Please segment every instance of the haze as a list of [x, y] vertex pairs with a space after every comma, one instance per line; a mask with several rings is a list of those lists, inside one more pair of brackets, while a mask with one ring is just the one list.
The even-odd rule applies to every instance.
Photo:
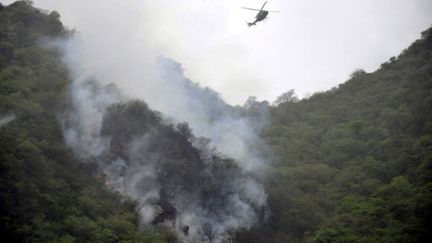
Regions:
[[[97, 66], [97, 70], [115, 69], [117, 64], [129, 65], [131, 74], [139, 67], [145, 69], [145, 64], [155, 56], [164, 55], [181, 63], [188, 77], [204, 86], [208, 86], [221, 94], [225, 101], [232, 104], [242, 104], [251, 95], [271, 101], [287, 89], [294, 89], [301, 96], [329, 89], [345, 81], [355, 69], [362, 68], [368, 71], [373, 71], [392, 56], [396, 56], [413, 41], [418, 38], [420, 33], [432, 24], [432, 0], [361, 0], [353, 1], [345, 0], [269, 1], [265, 9], [283, 11], [278, 14], [270, 14], [267, 21], [251, 28], [247, 27], [245, 21], [252, 21], [256, 13], [239, 8], [243, 6], [259, 8], [264, 1], [252, 0], [247, 1], [219, 0], [181, 0], [177, 1], [159, 0], [148, 1], [134, 0], [127, 1], [113, 0], [77, 0], [73, 1], [59, 0], [35, 0], [34, 6], [49, 10], [56, 10], [61, 14], [63, 23], [70, 28], [74, 28], [81, 33], [88, 46], [88, 54], [93, 56], [87, 64]], [[14, 2], [2, 0], [5, 5]]]

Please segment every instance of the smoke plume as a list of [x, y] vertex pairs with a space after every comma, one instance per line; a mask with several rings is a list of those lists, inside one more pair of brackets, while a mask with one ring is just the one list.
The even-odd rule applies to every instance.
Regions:
[[1, 127], [14, 120], [15, 120], [16, 116], [13, 114], [0, 114], [0, 127]]
[[246, 107], [234, 107], [225, 103], [217, 93], [186, 78], [180, 64], [170, 59], [161, 57], [145, 42], [141, 48], [132, 38], [129, 42], [133, 48], [121, 48], [119, 36], [108, 35], [102, 40], [77, 33], [69, 39], [56, 41], [55, 46], [63, 52], [64, 62], [68, 65], [73, 82], [70, 87], [71, 109], [61, 114], [66, 142], [82, 160], [97, 164], [100, 175], [111, 189], [136, 200], [138, 205], [135, 211], [141, 215], [142, 224], [162, 224], [174, 229], [183, 241], [220, 242], [228, 238], [230, 233], [239, 229], [249, 228], [266, 217], [266, 194], [257, 177], [265, 166], [264, 160], [267, 155], [263, 151], [264, 146], [258, 135], [266, 119], [266, 109], [253, 100]]

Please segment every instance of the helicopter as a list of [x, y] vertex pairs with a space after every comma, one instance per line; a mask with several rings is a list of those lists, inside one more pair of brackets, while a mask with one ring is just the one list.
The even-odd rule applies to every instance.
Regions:
[[262, 9], [257, 9], [245, 7], [241, 7], [244, 9], [256, 11], [258, 11], [258, 13], [255, 17], [255, 20], [252, 22], [247, 22], [248, 26], [250, 27], [254, 25], [256, 25], [256, 23], [262, 21], [268, 17], [269, 12], [279, 13], [281, 11], [274, 11], [264, 10], [264, 8], [267, 3], [267, 1], [265, 1], [265, 2], [261, 8]]

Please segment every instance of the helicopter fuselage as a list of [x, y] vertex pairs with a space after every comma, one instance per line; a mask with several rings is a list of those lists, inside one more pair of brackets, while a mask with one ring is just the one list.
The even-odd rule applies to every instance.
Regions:
[[265, 10], [261, 10], [256, 16], [255, 19], [256, 17], [256, 22], [262, 21], [263, 20], [267, 17], [269, 12]]
[[249, 27], [255, 25], [256, 25], [256, 23], [261, 21], [265, 19], [266, 19], [267, 16], [269, 12], [265, 10], [261, 10], [256, 16], [254, 22], [250, 23], [248, 23], [248, 25]]

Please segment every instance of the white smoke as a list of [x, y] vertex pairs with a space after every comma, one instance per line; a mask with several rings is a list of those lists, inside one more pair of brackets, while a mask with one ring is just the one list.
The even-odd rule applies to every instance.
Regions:
[[0, 114], [0, 127], [1, 127], [16, 119], [16, 116], [13, 114]]
[[77, 76], [72, 84], [70, 88], [71, 97], [73, 104], [73, 112], [68, 111], [64, 114], [61, 115], [66, 118], [62, 119], [63, 124], [66, 143], [71, 146], [78, 155], [82, 158], [86, 158], [92, 156], [97, 156], [106, 150], [109, 144], [109, 139], [100, 136], [103, 114], [108, 107], [113, 104], [121, 101], [122, 99], [116, 88], [113, 89], [114, 86], [107, 86], [101, 91], [94, 81], [90, 83], [87, 76]]
[[[209, 185], [216, 186], [214, 194], [210, 195], [204, 201], [201, 194], [203, 190], [199, 187], [205, 185], [181, 185], [187, 180], [195, 180], [199, 184], [203, 178], [183, 178], [179, 175], [170, 175], [174, 178], [159, 178], [166, 176], [164, 169], [170, 169], [161, 165], [164, 155], [157, 152], [149, 152], [149, 149], [158, 137], [146, 134], [139, 139], [133, 142], [128, 150], [130, 158], [127, 162], [121, 159], [113, 160], [104, 170], [109, 187], [138, 200], [139, 204], [137, 210], [140, 214], [143, 223], [151, 223], [166, 210], [170, 214], [170, 209], [158, 204], [162, 199], [162, 204], [169, 203], [175, 210], [175, 218], [164, 219], [162, 223], [176, 231], [179, 238], [187, 242], [221, 242], [229, 237], [229, 231], [244, 228], [249, 228], [256, 224], [264, 212], [266, 203], [266, 194], [262, 186], [253, 178], [241, 173], [234, 173], [228, 169], [216, 170], [211, 168], [221, 161], [214, 161], [206, 158], [207, 167], [203, 172], [198, 168], [192, 168], [197, 174], [206, 173], [204, 180], [213, 181]], [[202, 157], [206, 157], [208, 151], [202, 151]], [[184, 232], [187, 226], [188, 232]], [[160, 194], [164, 191], [165, 196]], [[176, 184], [169, 183], [175, 181]]]
[[[85, 57], [78, 54], [85, 43], [79, 37], [57, 42], [56, 46], [64, 51], [64, 61], [70, 68], [73, 81], [70, 90], [73, 107], [63, 115], [64, 132], [66, 141], [82, 159], [97, 160], [110, 188], [138, 201], [138, 210], [143, 224], [151, 223], [168, 210], [159, 202], [166, 200], [175, 211], [175, 218], [163, 219], [162, 223], [174, 229], [179, 237], [185, 241], [204, 241], [221, 242], [227, 238], [232, 230], [251, 227], [264, 217], [267, 197], [263, 187], [251, 175], [262, 167], [259, 138], [257, 134], [259, 127], [248, 118], [241, 116], [235, 108], [228, 105], [213, 91], [193, 83], [184, 76], [180, 64], [165, 58], [155, 59], [154, 63], [148, 62], [143, 65], [143, 70], [149, 70], [148, 74], [142, 70], [141, 86], [147, 86], [139, 97], [148, 102], [151, 108], [162, 111], [164, 123], [188, 122], [196, 136], [210, 139], [197, 138], [192, 141], [196, 149], [200, 150], [202, 160], [209, 164], [206, 170], [207, 180], [212, 181], [211, 187], [218, 187], [215, 198], [209, 200], [214, 201], [219, 205], [207, 205], [203, 200], [199, 186], [191, 191], [166, 185], [160, 182], [160, 174], [165, 168], [159, 166], [160, 157], [164, 156], [162, 151], [156, 154], [146, 152], [147, 144], [158, 137], [145, 134], [131, 144], [125, 144], [129, 157], [128, 162], [117, 156], [108, 159], [103, 157], [110, 152], [111, 137], [101, 135], [105, 112], [109, 106], [134, 98], [131, 93], [124, 90], [120, 91], [113, 85], [102, 86], [98, 81], [102, 76], [93, 74], [90, 67], [81, 66], [87, 61], [79, 59]], [[213, 156], [232, 157], [241, 170], [236, 172], [230, 170], [222, 177], [211, 169], [216, 165]], [[161, 195], [162, 191], [171, 195], [167, 199]], [[115, 73], [114, 77], [122, 77], [121, 73]], [[119, 79], [117, 83], [121, 84], [123, 79]], [[110, 73], [112, 69], [105, 69]]]
[[[257, 127], [252, 125], [249, 119], [237, 117], [229, 111], [230, 107], [213, 91], [200, 88], [185, 77], [180, 65], [170, 60], [159, 57], [151, 50], [147, 53], [144, 45], [144, 51], [128, 51], [124, 53], [122, 48], [114, 47], [105, 47], [106, 42], [99, 45], [93, 44], [80, 34], [62, 44], [65, 55], [65, 61], [71, 69], [73, 75], [78, 84], [84, 80], [94, 78], [105, 84], [113, 83], [120, 87], [125, 95], [130, 98], [141, 98], [152, 108], [178, 121], [187, 121], [193, 130], [195, 135], [210, 138], [213, 144], [223, 153], [239, 161], [244, 169], [251, 171], [257, 170], [264, 166], [260, 154], [256, 152], [256, 147], [261, 146]], [[103, 52], [110, 53], [105, 57], [100, 59], [90, 54], [99, 55]], [[85, 91], [73, 90], [78, 95], [87, 95]], [[89, 108], [87, 103], [80, 105], [84, 108]], [[89, 128], [94, 132], [98, 129]], [[93, 107], [98, 110], [102, 107]], [[119, 52], [118, 56], [112, 54]]]
[[[113, 29], [111, 34], [105, 25], [102, 33], [96, 31], [86, 35], [77, 33], [69, 39], [57, 41], [55, 45], [63, 51], [64, 62], [68, 65], [73, 83], [70, 88], [73, 107], [62, 116], [66, 141], [81, 158], [98, 161], [110, 188], [137, 200], [139, 204], [137, 209], [144, 224], [152, 222], [164, 211], [157, 202], [163, 197], [162, 190], [170, 191], [172, 188], [164, 188], [158, 180], [157, 158], [151, 157], [159, 155], [144, 153], [149, 135], [145, 133], [140, 139], [129, 145], [127, 152], [133, 156], [127, 161], [119, 157], [104, 159], [97, 158], [109, 152], [111, 137], [101, 135], [102, 123], [107, 108], [114, 104], [136, 98], [142, 99], [153, 109], [162, 112], [164, 123], [188, 122], [195, 136], [209, 138], [210, 145], [202, 146], [200, 138], [193, 141], [194, 146], [201, 150], [203, 160], [208, 161], [214, 155], [233, 158], [242, 171], [222, 179], [210, 173], [208, 179], [220, 184], [219, 191], [223, 205], [211, 210], [196, 197], [197, 192], [188, 194], [183, 190], [169, 201], [177, 212], [175, 219], [169, 219], [162, 222], [177, 231], [179, 237], [186, 241], [207, 241], [220, 242], [227, 238], [230, 231], [242, 228], [249, 228], [258, 222], [261, 216], [257, 209], [266, 207], [266, 194], [262, 185], [250, 175], [258, 172], [265, 165], [261, 151], [262, 145], [258, 136], [260, 125], [254, 124], [250, 119], [239, 115], [235, 108], [226, 104], [214, 91], [200, 87], [186, 78], [180, 65], [171, 60], [159, 57], [159, 53], [146, 42], [140, 43], [142, 39], [132, 34], [128, 36], [120, 25]], [[122, 90], [115, 88], [106, 84], [114, 84]], [[185, 234], [185, 226], [189, 228]]]

